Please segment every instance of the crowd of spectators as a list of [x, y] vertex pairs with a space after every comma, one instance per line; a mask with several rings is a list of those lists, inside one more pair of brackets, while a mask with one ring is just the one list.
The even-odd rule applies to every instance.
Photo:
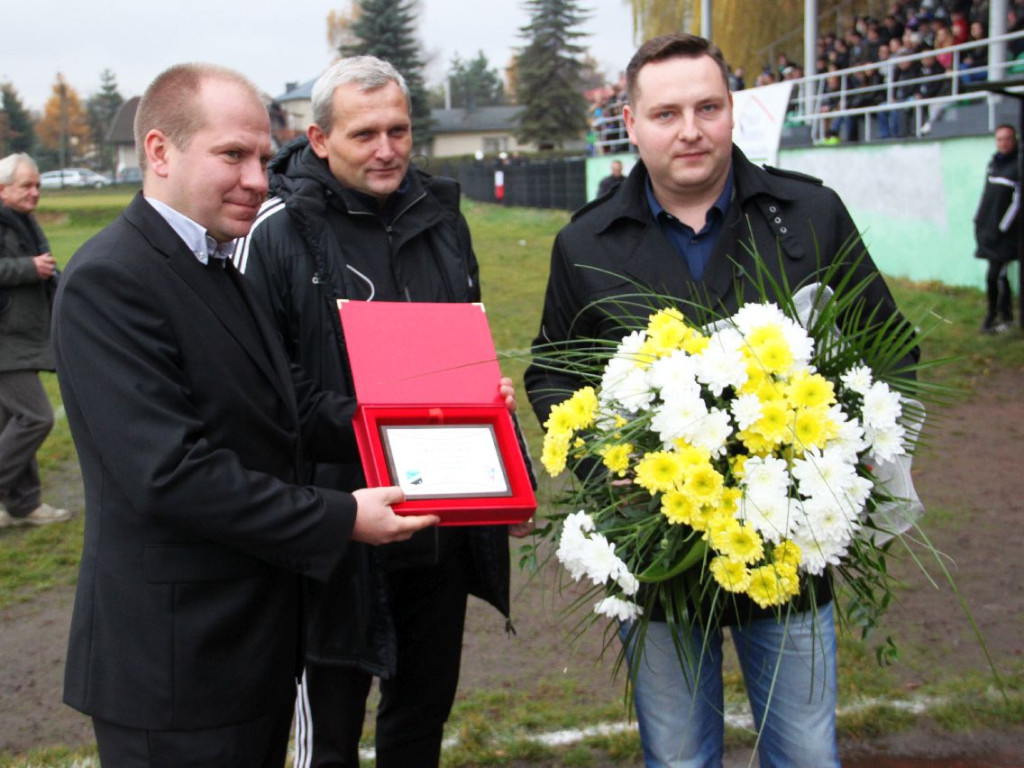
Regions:
[[626, 103], [626, 80], [623, 72], [616, 83], [593, 89], [585, 93], [589, 107], [589, 129], [587, 142], [589, 154], [607, 154], [629, 151], [629, 142], [622, 119], [622, 108]]
[[[816, 73], [830, 73], [869, 64], [877, 65], [843, 78], [830, 74], [814, 87], [810, 109], [823, 113], [891, 104], [894, 108], [873, 113], [871, 135], [880, 138], [898, 138], [916, 130], [914, 102], [948, 95], [951, 80], [946, 74], [956, 67], [961, 84], [987, 79], [987, 46], [965, 49], [955, 56], [951, 46], [985, 40], [988, 36], [990, 0], [904, 0], [891, 3], [885, 17], [856, 16], [844, 31], [824, 33], [817, 39]], [[586, 93], [590, 108], [589, 150], [593, 155], [628, 151], [629, 146], [621, 116], [626, 99], [624, 75], [616, 82]], [[803, 67], [781, 52], [772, 66], [765, 67], [754, 79], [754, 87], [804, 78]], [[824, 134], [832, 141], [854, 141], [864, 136], [864, 116], [840, 115], [826, 121]], [[1024, 31], [1024, 0], [1008, 2], [1006, 31]], [[922, 110], [921, 133], [928, 133], [943, 107], [930, 105]], [[1016, 40], [1007, 45], [1007, 59], [1022, 59], [1020, 69], [1024, 72], [1024, 40]], [[731, 91], [747, 87], [742, 68], [733, 68], [728, 79]], [[794, 90], [791, 111], [804, 112]], [[915, 54], [928, 54], [909, 60], [901, 58]]]
[[[817, 39], [817, 73], [829, 73], [869, 64], [878, 65], [848, 76], [845, 82], [837, 75], [829, 75], [817, 85], [812, 109], [822, 113], [894, 103], [893, 110], [874, 112], [872, 134], [880, 138], [898, 138], [912, 131], [913, 102], [948, 95], [951, 80], [947, 75], [955, 66], [961, 84], [987, 78], [987, 47], [979, 46], [954, 54], [952, 46], [986, 39], [988, 35], [989, 0], [925, 0], [921, 2], [893, 2], [884, 18], [857, 16], [844, 32], [823, 34]], [[851, 141], [863, 137], [864, 117], [845, 115], [826, 121], [826, 136], [834, 140]], [[754, 83], [761, 85], [804, 77], [802, 69], [784, 54], [780, 54], [774, 66], [765, 68]], [[1008, 3], [1007, 31], [1014, 32], [1024, 29], [1024, 0]], [[922, 114], [921, 133], [927, 133], [941, 112], [941, 106], [931, 105]], [[1024, 55], [1024, 43], [1012, 41], [1008, 48], [1008, 59]], [[928, 54], [911, 60], [899, 58], [914, 54]]]

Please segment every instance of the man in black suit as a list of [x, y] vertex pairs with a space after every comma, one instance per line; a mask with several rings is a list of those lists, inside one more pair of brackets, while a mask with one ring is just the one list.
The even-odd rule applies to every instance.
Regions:
[[102, 764], [113, 766], [281, 766], [285, 755], [296, 673], [301, 662], [300, 576], [326, 580], [352, 540], [376, 544], [405, 539], [437, 518], [398, 518], [388, 506], [402, 499], [399, 489], [360, 490], [352, 494], [302, 485], [305, 456], [350, 457], [352, 402], [318, 392], [291, 369], [278, 339], [228, 260], [234, 240], [248, 231], [268, 188], [264, 169], [271, 152], [268, 115], [255, 88], [238, 73], [206, 65], [184, 65], [167, 70], [149, 86], [139, 106], [134, 130], [144, 173], [143, 191], [117, 220], [80, 248], [63, 275], [55, 305], [54, 342], [62, 395], [82, 466], [86, 500], [85, 538], [66, 669], [65, 702], [93, 717]]

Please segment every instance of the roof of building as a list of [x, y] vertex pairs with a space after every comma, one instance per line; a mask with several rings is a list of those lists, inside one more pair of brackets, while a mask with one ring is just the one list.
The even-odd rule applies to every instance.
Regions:
[[134, 144], [134, 120], [141, 97], [135, 96], [122, 103], [111, 125], [106, 138], [109, 143], [117, 145], [129, 145]]
[[518, 130], [521, 106], [493, 106], [481, 107], [468, 111], [464, 108], [432, 110], [433, 126], [434, 133], [477, 133], [487, 131], [503, 131]]
[[273, 98], [278, 103], [297, 100], [311, 100], [312, 89], [317, 79], [313, 79], [303, 83], [290, 83], [286, 84], [286, 89], [284, 93]]

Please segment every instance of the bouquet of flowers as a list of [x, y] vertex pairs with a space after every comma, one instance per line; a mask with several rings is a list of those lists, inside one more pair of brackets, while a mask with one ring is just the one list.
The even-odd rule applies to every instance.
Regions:
[[[814, 284], [795, 293], [784, 309], [769, 302], [747, 303], [733, 316], [697, 327], [673, 307], [652, 312], [645, 327], [630, 333], [603, 355], [599, 376], [553, 408], [546, 423], [541, 462], [552, 477], [570, 467], [580, 482], [568, 501], [584, 508], [567, 516], [552, 531], [557, 537], [557, 557], [575, 580], [588, 579], [598, 597], [595, 613], [621, 620], [641, 620], [657, 599], [664, 605], [710, 607], [712, 620], [730, 605], [730, 596], [743, 595], [762, 609], [784, 610], [831, 568], [840, 572], [859, 598], [880, 612], [889, 601], [882, 553], [890, 537], [903, 533], [923, 511], [909, 480], [909, 455], [923, 420], [923, 407], [897, 390], [905, 381], [890, 375], [914, 342], [912, 330], [860, 335], [851, 323], [839, 330], [848, 307], [829, 288]], [[877, 374], [868, 361], [878, 361], [892, 380]]]

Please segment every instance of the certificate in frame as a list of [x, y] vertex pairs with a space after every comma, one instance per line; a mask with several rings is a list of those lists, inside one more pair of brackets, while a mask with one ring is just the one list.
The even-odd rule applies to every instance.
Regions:
[[512, 492], [504, 460], [492, 424], [466, 424], [440, 425], [384, 425], [380, 427], [383, 446], [392, 482], [401, 487], [407, 499], [445, 499], [509, 497]]

